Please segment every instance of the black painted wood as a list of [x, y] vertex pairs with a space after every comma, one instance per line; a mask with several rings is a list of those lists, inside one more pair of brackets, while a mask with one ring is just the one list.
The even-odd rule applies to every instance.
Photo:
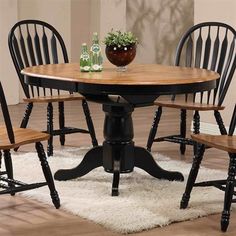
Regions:
[[[215, 71], [219, 73], [220, 77], [217, 81], [217, 85], [215, 89], [211, 90], [206, 88], [205, 91], [201, 91], [192, 94], [186, 93], [185, 98], [186, 103], [191, 98], [193, 98], [193, 102], [212, 104], [222, 106], [229, 87], [231, 83], [236, 66], [236, 51], [235, 47], [236, 35], [236, 31], [230, 26], [226, 24], [218, 22], [204, 22], [191, 27], [182, 37], [177, 47], [175, 62], [175, 65], [180, 66], [195, 67], [207, 69]], [[152, 125], [147, 143], [148, 150], [151, 150], [153, 142], [167, 141], [164, 137], [156, 139], [153, 135], [153, 126], [159, 126], [157, 125]], [[219, 111], [214, 112], [216, 120], [222, 134], [226, 131], [221, 117]], [[194, 132], [199, 132], [200, 120], [193, 119], [197, 126]], [[172, 135], [172, 140], [168, 134], [168, 141], [175, 142], [176, 142], [178, 135]], [[185, 151], [183, 145], [180, 141], [180, 150], [183, 155]], [[170, 99], [175, 100], [177, 94], [174, 94]], [[154, 123], [159, 121], [154, 118]], [[184, 139], [182, 139], [184, 143], [186, 143]], [[187, 144], [191, 145], [191, 141]], [[152, 141], [149, 138], [152, 137]], [[179, 143], [178, 139], [177, 143]]]
[[133, 130], [132, 113], [134, 109], [132, 105], [126, 104], [118, 104], [120, 106], [103, 104], [103, 111], [105, 112], [104, 135], [105, 140], [102, 146], [95, 147], [88, 151], [81, 162], [77, 167], [70, 169], [66, 169], [58, 170], [53, 177], [57, 180], [67, 180], [76, 178], [85, 175], [95, 168], [103, 166], [106, 172], [113, 173], [112, 196], [119, 196], [119, 186], [120, 174], [132, 172], [135, 167], [141, 168], [153, 177], [161, 179], [166, 179], [172, 181], [183, 181], [184, 179], [183, 175], [178, 172], [163, 170], [156, 162], [149, 151], [141, 147], [135, 146], [133, 141]]
[[0, 100], [2, 112], [5, 124], [6, 130], [7, 128], [7, 133], [10, 143], [15, 143], [15, 139], [11, 121], [9, 111], [7, 105], [6, 99], [5, 96], [1, 82], [0, 83]]
[[55, 188], [53, 177], [44, 151], [43, 146], [40, 142], [36, 142], [35, 145], [42, 168], [44, 176], [48, 185], [50, 192], [50, 196], [51, 194], [52, 201], [54, 205], [57, 209], [60, 207], [60, 201], [59, 196]]
[[87, 101], [85, 99], [83, 100], [82, 101], [82, 105], [83, 109], [87, 124], [88, 130], [89, 130], [92, 141], [92, 143], [93, 147], [98, 146], [98, 141], [97, 141], [94, 127], [90, 113], [90, 112]]
[[234, 109], [230, 124], [229, 129], [228, 135], [231, 136], [232, 136], [235, 130], [236, 124], [236, 107], [235, 105]]
[[[191, 170], [188, 178], [184, 194], [183, 193], [182, 199], [180, 204], [180, 208], [183, 209], [187, 208], [190, 197], [191, 192], [194, 187], [207, 187], [212, 186], [217, 188], [225, 192], [224, 203], [221, 219], [221, 229], [223, 232], [227, 231], [228, 225], [229, 225], [230, 213], [231, 204], [236, 202], [233, 198], [234, 194], [236, 197], [236, 191], [234, 191], [234, 187], [236, 183], [235, 179], [236, 171], [236, 153], [229, 153], [229, 160], [228, 175], [227, 179], [222, 180], [216, 180], [206, 181], [195, 183], [206, 146], [206, 145], [202, 139], [202, 143], [195, 143], [195, 148], [194, 157]], [[236, 105], [235, 105], [230, 124], [228, 136], [232, 136], [234, 132], [236, 124]], [[227, 135], [224, 125], [220, 128], [221, 132], [221, 135]], [[222, 121], [220, 113], [216, 114], [219, 125], [220, 126]]]
[[[64, 102], [60, 102], [58, 103], [59, 115], [59, 128], [63, 130], [65, 127], [65, 123], [64, 108]], [[65, 143], [65, 134], [62, 132], [60, 132], [60, 141], [61, 145], [64, 145]]]
[[87, 152], [84, 157], [80, 164], [76, 167], [72, 169], [61, 169], [57, 171], [54, 175], [54, 177], [55, 179], [60, 181], [73, 179], [85, 175], [94, 169], [103, 165], [103, 150], [102, 146], [97, 146], [95, 147], [94, 147]]
[[112, 194], [110, 195], [114, 196], [118, 196], [119, 194], [119, 189], [118, 191], [120, 176], [120, 171], [121, 163], [120, 156], [121, 158], [121, 153], [117, 152], [115, 158], [114, 157], [113, 168], [113, 175], [112, 190]]
[[[42, 90], [38, 84], [27, 85], [24, 81], [24, 76], [20, 72], [23, 68], [36, 65], [55, 63], [68, 63], [69, 61], [65, 44], [59, 32], [51, 25], [45, 22], [37, 20], [24, 20], [16, 23], [9, 32], [8, 42], [10, 53], [18, 76], [25, 94], [27, 98], [44, 96], [51, 95], [59, 95], [60, 91], [56, 88], [55, 89], [43, 87]], [[62, 132], [60, 136], [60, 141], [62, 145], [65, 143], [65, 135], [71, 132], [67, 133], [67, 129], [63, 129], [65, 126], [64, 112], [62, 112], [62, 105], [59, 105], [59, 125]], [[20, 127], [27, 127], [29, 117], [33, 107], [30, 103], [27, 108]], [[81, 132], [90, 134], [93, 141], [93, 145], [97, 145], [95, 131], [92, 129], [93, 125], [92, 120], [90, 115], [89, 119], [88, 128], [89, 132]], [[48, 153], [53, 154], [52, 149], [52, 137], [50, 140], [50, 147]], [[76, 129], [75, 127], [74, 132], [80, 132], [81, 129]], [[69, 89], [68, 93], [71, 94], [73, 91]], [[62, 87], [64, 91], [67, 87]], [[87, 109], [89, 112], [89, 108], [87, 104]], [[53, 131], [49, 133], [53, 135]]]
[[[185, 109], [181, 109], [181, 113], [180, 126], [180, 136], [183, 138], [187, 137], [186, 136], [186, 111]], [[184, 154], [186, 149], [186, 145], [185, 143], [181, 143], [180, 146], [180, 150], [181, 154]]]
[[52, 103], [48, 103], [47, 110], [47, 133], [50, 134], [50, 137], [48, 141], [47, 151], [47, 155], [50, 156], [54, 155], [53, 154], [53, 144], [52, 146], [53, 140], [53, 108]]
[[226, 135], [227, 133], [227, 131], [224, 124], [223, 120], [219, 111], [214, 111], [214, 115], [219, 128], [220, 132], [222, 135]]
[[[148, 152], [145, 148], [139, 147], [135, 147], [135, 160], [134, 165], [137, 167], [142, 169], [152, 176], [156, 178], [162, 179], [166, 179], [170, 181], [183, 181], [184, 179], [183, 175], [179, 172], [173, 171], [168, 171], [161, 168], [156, 162], [150, 152]], [[143, 160], [144, 158], [145, 160], [145, 161]]]
[[155, 113], [154, 119], [151, 130], [149, 134], [147, 145], [147, 150], [151, 152], [151, 148], [155, 138], [157, 130], [161, 116], [162, 112], [162, 107], [158, 107], [158, 108]]
[[[13, 179], [13, 171], [12, 160], [10, 150], [3, 150], [4, 154], [4, 158], [6, 173], [7, 171], [7, 178], [9, 179]], [[10, 189], [15, 187], [14, 183], [10, 182], [8, 182], [8, 186]], [[11, 194], [13, 196], [16, 194], [12, 191]]]
[[[2, 166], [2, 152], [0, 150], [0, 170]], [[1, 176], [1, 171], [0, 174]]]
[[192, 167], [190, 171], [186, 186], [185, 191], [182, 197], [181, 203], [180, 204], [180, 208], [183, 209], [187, 208], [190, 197], [191, 192], [194, 184], [196, 180], [200, 166], [205, 150], [205, 145], [201, 144], [195, 144], [196, 146], [196, 150], [197, 150], [194, 157]]
[[[56, 208], [60, 207], [59, 197], [56, 191], [50, 168], [47, 162], [46, 157], [42, 144], [40, 142], [36, 143], [36, 147], [43, 171], [45, 176], [46, 182], [40, 183], [27, 184], [17, 180], [13, 179], [13, 168], [11, 155], [10, 150], [2, 147], [0, 151], [0, 160], [2, 156], [2, 150], [4, 154], [4, 158], [5, 166], [6, 171], [0, 171], [0, 180], [1, 181], [0, 186], [3, 190], [0, 191], [0, 194], [8, 194], [15, 195], [15, 193], [23, 191], [41, 187], [47, 185], [49, 186], [50, 191], [53, 202]], [[10, 117], [6, 101], [4, 92], [0, 81], [0, 101], [3, 115], [7, 132], [7, 136], [11, 144], [15, 144], [14, 131], [12, 126]], [[32, 107], [32, 103], [29, 103], [26, 112], [27, 117], [31, 111]], [[26, 120], [23, 126], [27, 124], [28, 121], [26, 117]], [[5, 131], [4, 127], [0, 128]], [[26, 164], [26, 168], [28, 168], [27, 163]], [[3, 131], [0, 133], [4, 133]]]
[[231, 153], [230, 155], [229, 153], [230, 161], [228, 171], [228, 176], [226, 184], [225, 194], [224, 199], [224, 205], [222, 214], [221, 219], [221, 230], [224, 232], [226, 232], [229, 224], [230, 214], [230, 210], [233, 197], [234, 193], [235, 178], [236, 172], [236, 154]]

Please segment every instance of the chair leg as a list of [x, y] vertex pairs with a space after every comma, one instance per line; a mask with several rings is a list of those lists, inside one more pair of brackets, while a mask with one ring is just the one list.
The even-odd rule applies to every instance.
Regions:
[[0, 151], [0, 170], [2, 166], [2, 151]]
[[49, 188], [52, 201], [54, 205], [57, 209], [60, 207], [60, 201], [59, 196], [55, 188], [54, 182], [50, 168], [48, 163], [47, 160], [44, 150], [43, 145], [39, 142], [38, 141], [35, 145], [38, 154], [39, 160], [40, 160], [43, 172], [44, 175]]
[[[26, 128], [28, 124], [29, 118], [31, 114], [33, 106], [33, 103], [32, 102], [27, 104], [23, 119], [22, 120], [20, 127], [22, 128]], [[15, 147], [14, 151], [17, 151], [19, 148], [20, 147], [16, 148]]]
[[[8, 179], [13, 179], [13, 171], [12, 160], [10, 150], [6, 150], [2, 151], [4, 152], [4, 158], [5, 166], [7, 174]], [[15, 186], [14, 185], [13, 183], [12, 183], [8, 183], [8, 185], [10, 188]], [[13, 196], [16, 194], [13, 192], [11, 192], [11, 195]]]
[[156, 110], [152, 126], [150, 130], [148, 139], [147, 144], [147, 149], [150, 153], [151, 152], [151, 148], [155, 138], [157, 130], [160, 120], [162, 112], [162, 108], [161, 106]]
[[33, 103], [31, 102], [27, 104], [23, 119], [22, 120], [20, 127], [22, 128], [26, 128], [28, 124], [29, 118], [31, 114], [33, 106]]
[[227, 178], [225, 194], [224, 201], [224, 206], [221, 219], [221, 230], [224, 232], [226, 232], [229, 224], [230, 214], [230, 210], [233, 196], [235, 179], [236, 169], [236, 154], [229, 153], [230, 159], [230, 161], [228, 171], [228, 178]]
[[48, 141], [47, 151], [47, 155], [50, 156], [54, 155], [53, 154], [53, 108], [52, 103], [48, 103], [47, 110], [47, 133], [50, 134], [50, 137]]
[[[60, 102], [58, 103], [59, 115], [59, 127], [61, 130], [65, 127], [65, 123], [64, 108], [64, 102]], [[66, 134], [62, 133], [60, 135], [60, 141], [61, 145], [64, 145], [65, 143], [65, 135]]]
[[[193, 133], [195, 134], [199, 134], [200, 132], [200, 118], [199, 111], [195, 111], [193, 119]], [[196, 148], [198, 146], [194, 145], [193, 148], [194, 156], [197, 151]]]
[[197, 150], [193, 160], [192, 166], [189, 174], [186, 186], [185, 191], [182, 197], [182, 199], [180, 203], [180, 208], [183, 209], [187, 208], [190, 197], [191, 192], [194, 184], [196, 180], [200, 166], [204, 153], [205, 149], [205, 145], [196, 143], [196, 150]]
[[[181, 109], [181, 113], [180, 117], [181, 115], [180, 126], [180, 134], [182, 138], [186, 138], [186, 109]], [[180, 143], [180, 151], [183, 156], [185, 153], [186, 148], [186, 144], [184, 143]]]
[[194, 122], [193, 123], [194, 134], [199, 134], [200, 132], [200, 118], [199, 111], [195, 111], [193, 119]]
[[82, 100], [82, 105], [86, 120], [88, 129], [92, 140], [92, 143], [93, 147], [99, 146], [98, 145], [98, 141], [97, 141], [95, 132], [93, 122], [91, 117], [89, 108], [86, 100]]
[[223, 120], [219, 111], [214, 111], [214, 115], [220, 131], [221, 135], [227, 135], [227, 132], [225, 126], [223, 122]]

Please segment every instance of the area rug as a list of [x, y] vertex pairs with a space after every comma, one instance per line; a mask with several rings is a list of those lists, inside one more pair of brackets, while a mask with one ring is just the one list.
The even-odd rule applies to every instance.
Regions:
[[[223, 192], [211, 187], [203, 188], [194, 188], [188, 210], [179, 210], [179, 205], [186, 182], [173, 182], [155, 179], [142, 170], [137, 168], [133, 173], [121, 175], [119, 190], [121, 194], [117, 197], [111, 197], [111, 191], [112, 175], [105, 172], [101, 166], [81, 178], [69, 181], [55, 181], [56, 186], [61, 198], [61, 208], [71, 213], [82, 217], [102, 225], [114, 231], [121, 233], [131, 233], [145, 230], [160, 226], [164, 226], [174, 222], [184, 221], [220, 212], [222, 211], [223, 203]], [[15, 178], [29, 182], [34, 181], [43, 180], [41, 169], [36, 153], [29, 153], [25, 154], [19, 151], [17, 154], [13, 153], [13, 157], [15, 174]], [[88, 148], [71, 148], [65, 149], [55, 150], [54, 156], [49, 158], [50, 165], [53, 172], [61, 168], [69, 168], [74, 167], [81, 161], [83, 156], [87, 152]], [[159, 165], [165, 169], [179, 171], [183, 173], [186, 180], [191, 166], [181, 161], [174, 161], [157, 153], [153, 155], [158, 161]], [[36, 199], [45, 203], [52, 205], [49, 193], [47, 187], [21, 193], [26, 197]], [[218, 178], [225, 178], [226, 172], [204, 168], [201, 168], [198, 180], [208, 180]]]

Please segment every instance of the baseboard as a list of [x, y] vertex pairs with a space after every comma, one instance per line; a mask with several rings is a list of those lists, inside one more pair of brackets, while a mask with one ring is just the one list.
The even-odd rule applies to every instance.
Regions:
[[[200, 122], [200, 133], [205, 133], [209, 134], [216, 135], [220, 134], [220, 132], [217, 124], [213, 124], [204, 122]], [[193, 122], [191, 125], [191, 131], [193, 131]], [[226, 130], [228, 130], [228, 127], [226, 127]]]

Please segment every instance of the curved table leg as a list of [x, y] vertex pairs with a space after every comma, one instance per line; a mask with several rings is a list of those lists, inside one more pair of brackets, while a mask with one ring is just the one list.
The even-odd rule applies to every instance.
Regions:
[[102, 166], [103, 160], [102, 156], [103, 150], [102, 146], [97, 146], [88, 151], [85, 155], [83, 159], [80, 164], [76, 167], [71, 169], [63, 169], [59, 170], [55, 173], [54, 178], [57, 180], [68, 180], [83, 176], [90, 172], [92, 170], [98, 167]]
[[172, 181], [176, 180], [177, 181], [183, 181], [184, 179], [183, 175], [179, 172], [172, 171], [168, 171], [161, 168], [155, 161], [152, 156], [150, 152], [149, 152], [144, 148], [135, 146], [135, 158], [134, 165], [137, 167], [142, 169], [148, 173], [152, 176], [156, 178], [162, 179], [166, 179]]

